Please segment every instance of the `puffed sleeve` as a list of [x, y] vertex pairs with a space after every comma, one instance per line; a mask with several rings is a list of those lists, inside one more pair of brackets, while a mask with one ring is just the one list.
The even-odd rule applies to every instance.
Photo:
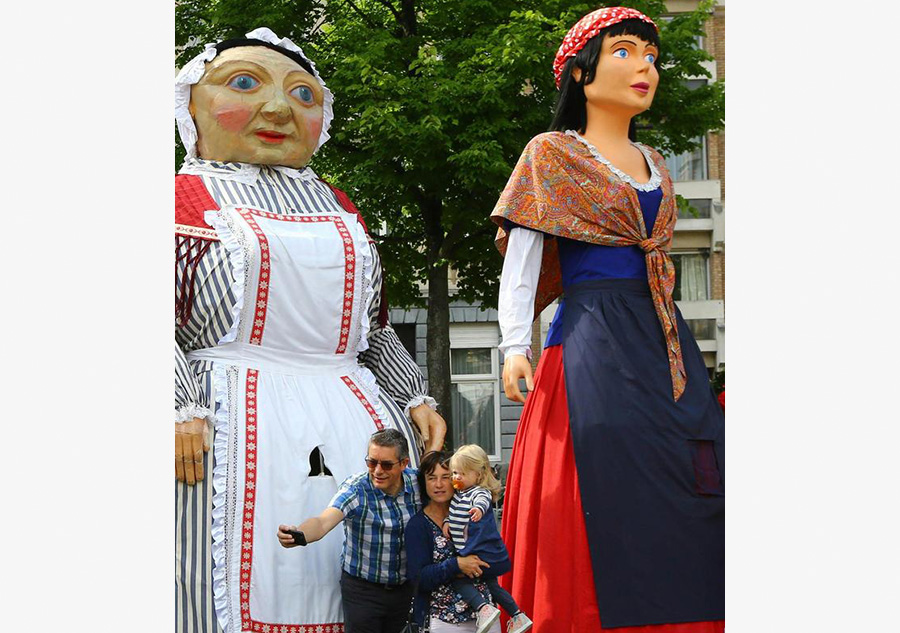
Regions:
[[178, 340], [178, 334], [190, 312], [190, 303], [193, 298], [187, 290], [193, 281], [187, 255], [192, 254], [192, 249], [197, 249], [197, 244], [188, 239], [176, 239], [175, 267], [176, 281], [175, 287], [176, 297], [175, 384], [175, 423], [189, 421], [194, 418], [205, 418], [211, 422], [213, 418], [213, 410], [206, 394], [195, 372], [191, 367]]
[[408, 417], [410, 409], [424, 403], [436, 410], [436, 401], [427, 394], [424, 377], [415, 361], [406, 350], [396, 333], [387, 322], [379, 322], [379, 313], [381, 309], [381, 288], [383, 277], [380, 258], [374, 244], [370, 240], [369, 244], [373, 258], [371, 285], [373, 290], [368, 307], [368, 315], [370, 326], [367, 337], [368, 349], [360, 353], [359, 357], [362, 362], [374, 375], [380, 388], [392, 398]]
[[525, 355], [531, 359], [531, 329], [534, 313], [534, 302], [542, 263], [544, 234], [540, 232], [516, 226], [510, 230], [508, 244], [501, 275], [498, 305], [498, 318], [503, 342], [498, 347], [505, 357], [517, 355]]

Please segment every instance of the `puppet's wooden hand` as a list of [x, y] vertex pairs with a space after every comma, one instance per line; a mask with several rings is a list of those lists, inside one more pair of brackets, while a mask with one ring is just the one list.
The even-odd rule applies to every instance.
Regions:
[[528, 393], [533, 390], [533, 379], [531, 363], [524, 355], [515, 355], [505, 358], [502, 375], [505, 394], [509, 400], [516, 402], [525, 403], [525, 397], [519, 389], [519, 380], [524, 377]]
[[209, 439], [206, 419], [200, 418], [194, 418], [189, 421], [175, 424], [175, 467], [177, 480], [193, 485], [198, 481], [202, 481], [204, 477], [203, 454], [209, 450]]
[[422, 404], [410, 409], [409, 413], [412, 420], [416, 425], [425, 443], [425, 452], [438, 451], [442, 449], [446, 433], [446, 423], [443, 417], [426, 404]]

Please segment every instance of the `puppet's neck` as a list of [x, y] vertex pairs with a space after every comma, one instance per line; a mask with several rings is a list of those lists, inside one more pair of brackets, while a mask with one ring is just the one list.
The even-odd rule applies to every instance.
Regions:
[[586, 132], [582, 135], [596, 147], [611, 148], [623, 147], [629, 145], [628, 130], [631, 117], [628, 113], [595, 108], [591, 108], [588, 104]]

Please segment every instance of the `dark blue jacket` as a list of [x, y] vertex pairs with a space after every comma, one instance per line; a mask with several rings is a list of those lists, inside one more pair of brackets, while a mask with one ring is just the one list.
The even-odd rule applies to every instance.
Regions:
[[[461, 572], [456, 557], [452, 557], [440, 563], [433, 563], [433, 542], [432, 521], [425, 515], [424, 511], [420, 511], [410, 519], [405, 529], [404, 535], [407, 558], [407, 577], [416, 589], [413, 609], [415, 622], [422, 626], [429, 609], [430, 594], [438, 587], [449, 582]], [[507, 572], [511, 567], [507, 550], [500, 537], [492, 507], [479, 522], [469, 522], [467, 543], [461, 556], [475, 554], [492, 566], [485, 575], [497, 576]]]
[[410, 519], [405, 528], [404, 535], [407, 558], [407, 577], [416, 589], [413, 609], [415, 622], [422, 626], [428, 612], [430, 595], [433, 590], [448, 582], [460, 572], [456, 557], [452, 557], [440, 563], [433, 563], [433, 535], [430, 519], [425, 515], [424, 511], [420, 511]]

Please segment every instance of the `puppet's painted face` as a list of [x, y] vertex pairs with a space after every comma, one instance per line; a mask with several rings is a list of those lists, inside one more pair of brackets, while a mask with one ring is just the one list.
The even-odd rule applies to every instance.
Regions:
[[315, 78], [290, 58], [265, 47], [251, 46], [226, 49], [210, 62], [201, 81], [192, 87], [190, 107], [198, 130], [198, 153], [201, 159], [286, 166], [300, 168], [307, 164], [317, 145], [323, 123], [323, 90]]
[[659, 82], [659, 75], [654, 63], [660, 52], [655, 46], [633, 35], [604, 36], [593, 81], [584, 87], [588, 110], [594, 108], [602, 110], [621, 112], [633, 116], [649, 109]]

